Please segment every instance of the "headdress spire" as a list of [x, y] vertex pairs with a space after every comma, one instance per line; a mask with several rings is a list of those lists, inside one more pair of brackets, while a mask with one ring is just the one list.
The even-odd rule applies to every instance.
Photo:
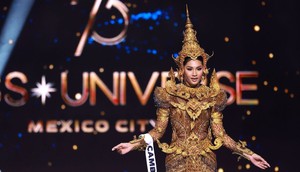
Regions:
[[190, 19], [188, 7], [186, 4], [186, 21], [184, 35], [182, 50], [178, 53], [182, 61], [183, 60], [187, 57], [194, 59], [198, 58], [200, 55], [202, 58], [206, 58], [206, 55], [203, 48], [201, 48], [196, 36], [197, 32], [193, 29], [193, 25]]
[[186, 23], [192, 24], [190, 20], [189, 15], [188, 5], [186, 3], [186, 15], [187, 19]]
[[204, 49], [201, 47], [198, 41], [196, 36], [197, 32], [193, 29], [193, 25], [190, 19], [189, 10], [188, 11], [188, 6], [186, 3], [186, 17], [185, 32], [184, 30], [183, 35], [184, 37], [182, 42], [183, 42], [182, 48], [177, 58], [173, 58], [178, 66], [179, 67], [178, 76], [179, 78], [182, 77], [183, 73], [183, 65], [185, 58], [189, 57], [194, 60], [198, 58], [198, 57], [202, 57], [203, 61], [203, 66], [205, 70], [208, 59], [212, 57], [205, 53]]

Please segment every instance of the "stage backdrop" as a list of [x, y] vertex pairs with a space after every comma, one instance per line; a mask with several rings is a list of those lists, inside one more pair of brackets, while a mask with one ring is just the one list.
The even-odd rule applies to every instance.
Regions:
[[[144, 152], [131, 152], [124, 156], [111, 151], [112, 147], [121, 142], [130, 141], [134, 135], [145, 133], [155, 125], [155, 105], [153, 99], [153, 92], [156, 86], [164, 86], [170, 67], [177, 68], [172, 59], [181, 49], [186, 16], [185, 5], [189, 5], [190, 17], [193, 23], [200, 44], [208, 54], [214, 54], [207, 64], [211, 71], [216, 69], [221, 86], [228, 94], [228, 105], [224, 111], [224, 126], [228, 134], [236, 141], [243, 140], [247, 142], [249, 148], [261, 155], [271, 164], [271, 168], [265, 171], [278, 171], [293, 172], [298, 170], [297, 160], [291, 157], [299, 155], [298, 141], [299, 105], [300, 71], [299, 64], [299, 25], [296, 17], [299, 13], [296, 8], [296, 1], [275, 2], [271, 1], [217, 1], [112, 0], [1, 0], [0, 9], [0, 53], [1, 57], [0, 128], [0, 172], [57, 172], [66, 171], [79, 172], [86, 171], [125, 172], [146, 171]], [[246, 160], [237, 161], [237, 156], [231, 154], [230, 150], [223, 147], [216, 152], [218, 161], [218, 172], [260, 171]], [[158, 171], [165, 171], [164, 162], [165, 155], [155, 145]], [[170, 126], [161, 141], [170, 141]]]

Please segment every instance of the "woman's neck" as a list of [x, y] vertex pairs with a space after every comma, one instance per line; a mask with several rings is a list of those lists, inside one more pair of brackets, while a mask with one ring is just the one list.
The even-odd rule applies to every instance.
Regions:
[[188, 82], [184, 81], [183, 80], [183, 84], [188, 87], [193, 88], [197, 88], [201, 86], [202, 85], [200, 81], [197, 85], [194, 86], [191, 86]]

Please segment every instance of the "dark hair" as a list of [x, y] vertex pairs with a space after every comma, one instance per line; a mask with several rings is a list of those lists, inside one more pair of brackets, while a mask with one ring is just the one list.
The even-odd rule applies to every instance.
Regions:
[[[187, 63], [188, 62], [193, 59], [190, 57], [186, 57], [184, 60], [183, 65], [185, 66]], [[200, 61], [203, 62], [203, 58], [200, 56], [199, 56], [195, 59]]]

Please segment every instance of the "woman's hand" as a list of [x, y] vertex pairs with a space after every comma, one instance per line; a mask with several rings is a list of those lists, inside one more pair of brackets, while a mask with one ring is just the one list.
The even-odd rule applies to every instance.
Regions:
[[269, 163], [266, 162], [261, 156], [254, 153], [254, 155], [253, 153], [250, 157], [250, 155], [246, 155], [253, 164], [258, 167], [262, 169], [265, 169], [270, 167]]
[[123, 155], [129, 152], [134, 148], [134, 144], [128, 143], [121, 143], [112, 148], [112, 151], [115, 151], [115, 149], [118, 153]]

